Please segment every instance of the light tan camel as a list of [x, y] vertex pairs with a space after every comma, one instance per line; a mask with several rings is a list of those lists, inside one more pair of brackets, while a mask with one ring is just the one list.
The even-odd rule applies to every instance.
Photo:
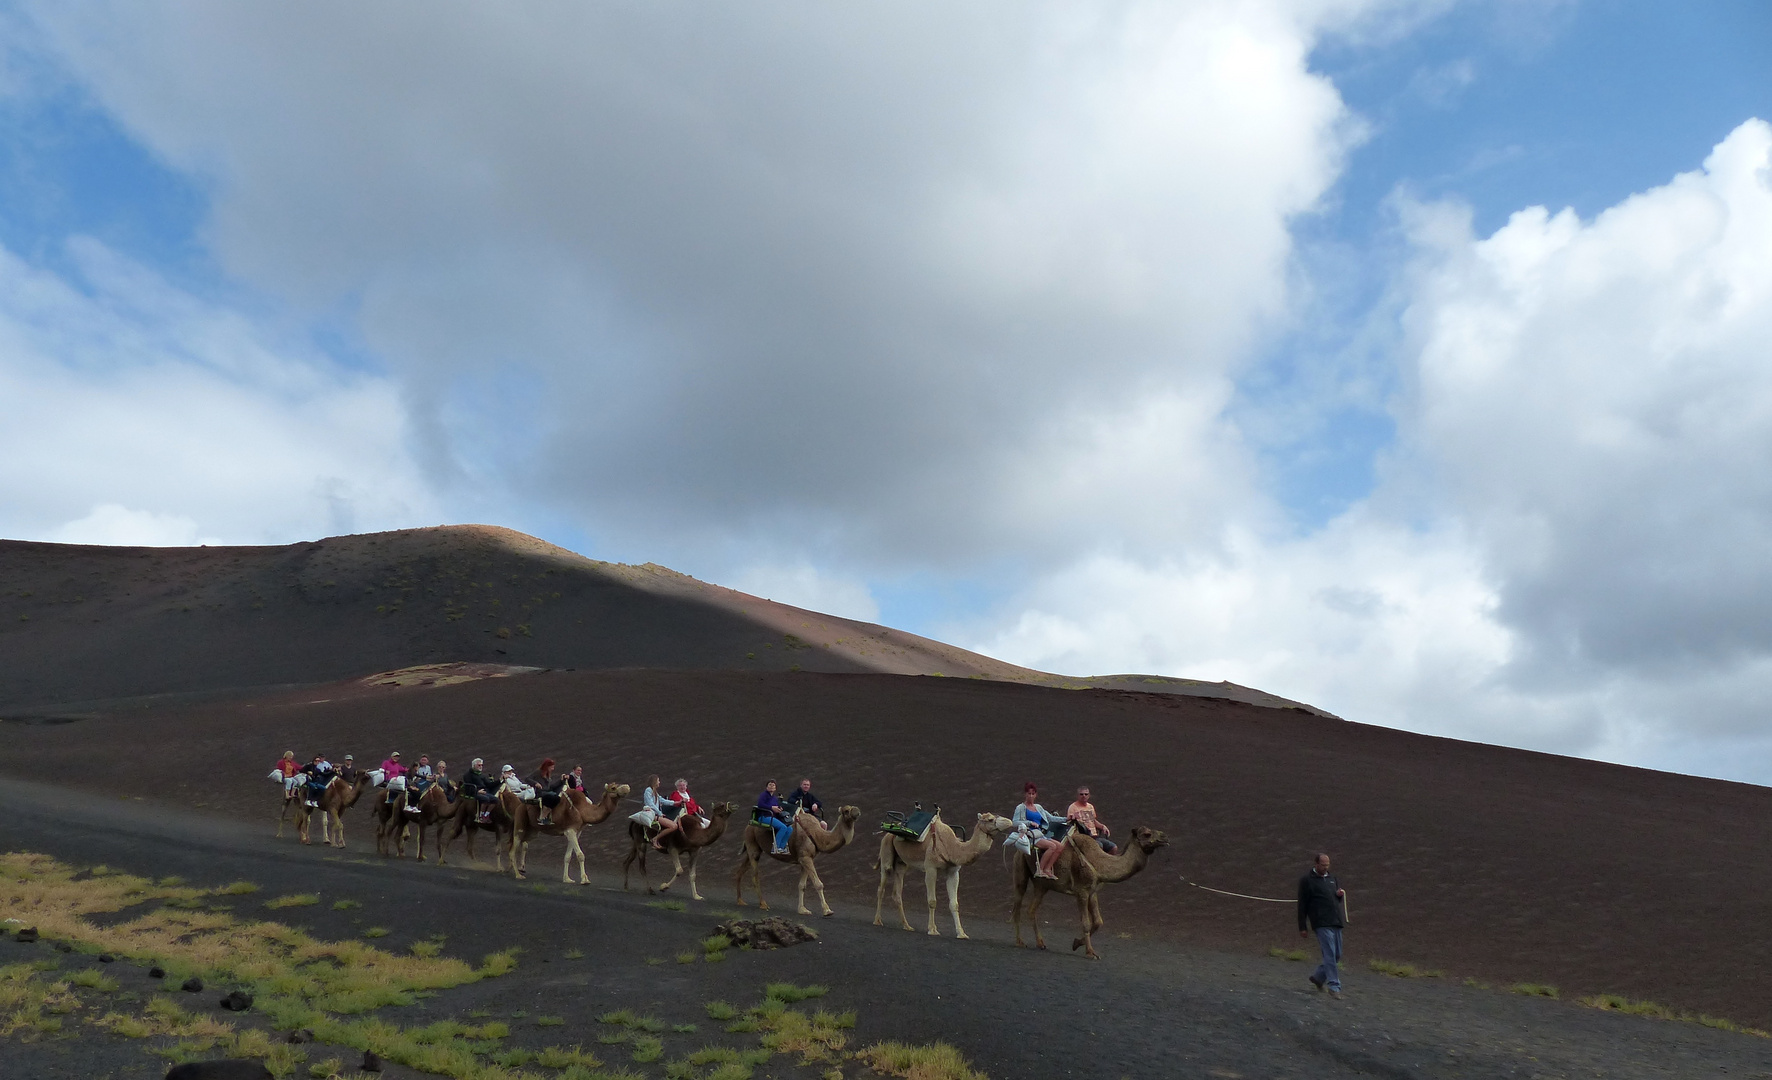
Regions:
[[[709, 825], [703, 826], [697, 816], [687, 813], [683, 815], [681, 827], [665, 835], [661, 842], [665, 852], [671, 855], [673, 862], [673, 876], [657, 890], [666, 892], [685, 871], [684, 858], [687, 854], [687, 868], [691, 897], [698, 901], [706, 899], [699, 894], [696, 877], [696, 861], [700, 851], [717, 841], [723, 834], [735, 806], [730, 802], [723, 802], [707, 810]], [[650, 895], [653, 891], [646, 869], [646, 857], [651, 841], [640, 824], [630, 820], [629, 829], [631, 848], [622, 863], [624, 892], [627, 888], [630, 867], [638, 860], [640, 872]]]
[[1015, 858], [1013, 874], [1015, 897], [1012, 915], [1018, 947], [1022, 946], [1021, 915], [1025, 895], [1031, 887], [1034, 893], [1027, 910], [1038, 948], [1046, 949], [1038, 921], [1038, 910], [1047, 892], [1059, 892], [1077, 898], [1082, 935], [1073, 941], [1072, 950], [1083, 948], [1088, 959], [1100, 959], [1092, 944], [1092, 934], [1103, 925], [1099, 902], [1101, 886], [1124, 881], [1142, 871], [1154, 849], [1168, 844], [1163, 832], [1144, 827], [1133, 828], [1128, 845], [1118, 854], [1109, 856], [1088, 833], [1073, 828], [1054, 866], [1055, 879], [1040, 878], [1035, 873], [1037, 853]]
[[834, 828], [828, 828], [816, 817], [802, 810], [796, 815], [786, 854], [773, 853], [774, 833], [770, 826], [750, 823], [744, 831], [740, 862], [733, 873], [737, 906], [745, 906], [742, 891], [743, 875], [749, 870], [757, 897], [757, 906], [762, 910], [769, 910], [760, 887], [760, 864], [765, 855], [782, 863], [797, 863], [800, 867], [798, 914], [811, 915], [804, 900], [809, 881], [816, 891], [824, 917], [834, 914], [826, 901], [823, 886], [813, 863], [819, 855], [833, 853], [852, 841], [861, 810], [854, 806], [843, 806], [838, 809], [838, 822]]
[[356, 803], [364, 791], [372, 786], [372, 778], [366, 773], [360, 773], [354, 782], [346, 782], [341, 776], [334, 776], [320, 796], [318, 808], [309, 808], [304, 805], [298, 817], [298, 825], [303, 843], [309, 843], [310, 817], [315, 812], [321, 816], [323, 843], [340, 848], [346, 847], [342, 813]]
[[531, 839], [538, 834], [565, 836], [566, 842], [562, 881], [572, 883], [571, 869], [575, 859], [579, 868], [578, 884], [589, 885], [579, 834], [583, 828], [606, 821], [631, 789], [627, 784], [607, 783], [600, 800], [594, 803], [581, 791], [569, 788], [562, 791], [560, 801], [552, 808], [550, 824], [543, 826], [539, 824], [541, 806], [537, 803], [526, 802], [508, 790], [500, 791], [499, 803], [512, 822], [512, 831], [510, 852], [514, 877], [526, 878], [526, 850]]
[[914, 867], [922, 869], [925, 877], [928, 911], [928, 934], [939, 936], [936, 921], [937, 876], [945, 870], [949, 906], [958, 939], [967, 939], [960, 920], [958, 898], [960, 870], [975, 861], [990, 848], [994, 840], [1013, 827], [1012, 822], [988, 812], [979, 814], [973, 836], [963, 841], [936, 813], [924, 841], [914, 841], [888, 833], [883, 836], [879, 857], [880, 880], [877, 892], [875, 926], [883, 925], [881, 912], [889, 876], [894, 882], [894, 893], [904, 930], [912, 930], [905, 913], [903, 895], [905, 871]]
[[[446, 852], [447, 846], [466, 833], [467, 856], [471, 859], [476, 859], [474, 848], [476, 834], [480, 831], [492, 831], [494, 835], [495, 869], [502, 873], [508, 842], [506, 838], [511, 830], [511, 819], [496, 799], [492, 803], [482, 804], [471, 798], [463, 798], [463, 802], [470, 805], [454, 819], [453, 830], [443, 837], [443, 847]], [[488, 820], [482, 823], [477, 816], [477, 810], [484, 804], [490, 811]]]

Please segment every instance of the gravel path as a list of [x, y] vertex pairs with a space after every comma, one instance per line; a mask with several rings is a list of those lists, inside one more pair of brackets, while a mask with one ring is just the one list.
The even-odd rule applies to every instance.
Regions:
[[[888, 1038], [951, 1042], [994, 1078], [1243, 1077], [1772, 1077], [1772, 1041], [1683, 1023], [1660, 1022], [1429, 979], [1397, 980], [1364, 971], [1357, 928], [1349, 933], [1349, 992], [1340, 1002], [1308, 991], [1303, 964], [1116, 935], [1099, 964], [1064, 953], [1015, 949], [1007, 926], [985, 914], [969, 920], [970, 942], [875, 927], [859, 898], [832, 896], [838, 915], [817, 922], [818, 944], [765, 953], [734, 953], [726, 964], [676, 964], [730, 908], [723, 889], [703, 888], [712, 899], [681, 912], [654, 907], [643, 893], [621, 894], [617, 877], [599, 874], [588, 888], [563, 886], [540, 870], [522, 885], [477, 867], [392, 864], [362, 850], [340, 854], [271, 839], [269, 828], [7, 780], [0, 783], [0, 847], [204, 884], [246, 879], [264, 886], [237, 910], [285, 893], [318, 891], [324, 901], [351, 898], [362, 907], [336, 912], [329, 903], [275, 913], [324, 937], [354, 936], [373, 924], [393, 929], [379, 944], [398, 949], [439, 932], [448, 934], [448, 952], [470, 958], [515, 945], [525, 950], [516, 973], [456, 989], [396, 1013], [404, 1025], [485, 1009], [562, 1017], [561, 1027], [515, 1033], [514, 1040], [595, 1045], [597, 1014], [623, 1006], [699, 1027], [698, 1034], [664, 1035], [673, 1053], [722, 1037], [703, 1011], [706, 1001], [754, 1002], [768, 981], [829, 985], [828, 1008], [860, 1013], [851, 1046]], [[160, 1069], [135, 1042], [82, 1038], [25, 1044], [0, 1040], [0, 1073], [15, 1078], [159, 1076]], [[3, 942], [0, 962], [49, 948]], [[791, 1067], [770, 1065], [760, 1075], [799, 1076]], [[771, 891], [784, 896], [789, 879], [778, 872]], [[124, 980], [145, 978], [119, 963], [114, 972]]]

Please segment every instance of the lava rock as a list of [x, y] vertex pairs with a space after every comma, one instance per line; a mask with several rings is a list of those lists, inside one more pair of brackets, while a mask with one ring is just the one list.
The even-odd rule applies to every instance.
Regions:
[[70, 953], [74, 950], [71, 944], [64, 942], [56, 942], [53, 946], [56, 952], [66, 953]]
[[163, 968], [156, 964], [147, 971], [150, 978], [160, 979], [165, 977], [166, 972]]
[[384, 1061], [372, 1051], [365, 1050], [360, 1068], [361, 1071], [378, 1073], [383, 1071]]
[[107, 953], [101, 953], [97, 958], [100, 963], [113, 963], [116, 958], [113, 954]]
[[33, 927], [28, 927], [19, 930], [15, 936], [15, 940], [21, 943], [33, 943], [39, 940], [39, 932], [37, 928]]
[[714, 933], [725, 935], [734, 945], [760, 950], [786, 947], [818, 939], [817, 933], [803, 923], [795, 923], [778, 916], [754, 921], [737, 919], [718, 924]]
[[286, 1040], [289, 1044], [301, 1044], [314, 1042], [316, 1037], [314, 1033], [311, 1029], [302, 1028], [289, 1033]]
[[261, 1060], [253, 1059], [226, 1059], [202, 1062], [190, 1062], [172, 1066], [165, 1075], [165, 1080], [271, 1080], [272, 1074]]
[[239, 1012], [250, 1010], [254, 1002], [253, 996], [240, 990], [236, 990], [221, 998], [218, 1005], [225, 1010]]
[[191, 977], [184, 981], [181, 988], [184, 992], [195, 993], [201, 992], [204, 988], [204, 984], [200, 977]]

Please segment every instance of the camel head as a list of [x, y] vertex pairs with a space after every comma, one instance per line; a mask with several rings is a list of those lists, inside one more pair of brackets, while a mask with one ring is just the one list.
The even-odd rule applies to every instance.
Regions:
[[629, 784], [612, 782], [605, 785], [603, 796], [605, 800], [615, 801], [627, 796], [632, 789]]
[[1133, 829], [1130, 838], [1132, 843], [1147, 854], [1162, 846], [1167, 846], [1168, 842], [1165, 835], [1162, 831], [1141, 826]]
[[735, 811], [736, 805], [727, 800], [708, 809], [708, 817], [712, 820], [722, 820], [729, 817]]
[[978, 815], [977, 828], [993, 838], [1000, 838], [1016, 828], [1011, 818], [1004, 818], [989, 812], [983, 812]]
[[852, 805], [846, 805], [838, 808], [838, 827], [853, 827], [855, 823], [860, 818], [861, 814], [860, 808]]

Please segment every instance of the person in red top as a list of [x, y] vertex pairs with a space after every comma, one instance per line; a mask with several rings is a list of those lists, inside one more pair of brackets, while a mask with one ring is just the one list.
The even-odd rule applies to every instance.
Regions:
[[692, 814], [700, 818], [702, 811], [689, 792], [686, 779], [680, 778], [675, 782], [674, 790], [661, 800], [660, 831], [653, 841], [653, 846], [662, 850], [662, 839], [671, 832], [681, 829], [686, 815]]
[[281, 774], [284, 783], [286, 799], [294, 796], [296, 789], [296, 778], [301, 772], [301, 767], [297, 761], [293, 750], [287, 750], [275, 766], [275, 771]]

